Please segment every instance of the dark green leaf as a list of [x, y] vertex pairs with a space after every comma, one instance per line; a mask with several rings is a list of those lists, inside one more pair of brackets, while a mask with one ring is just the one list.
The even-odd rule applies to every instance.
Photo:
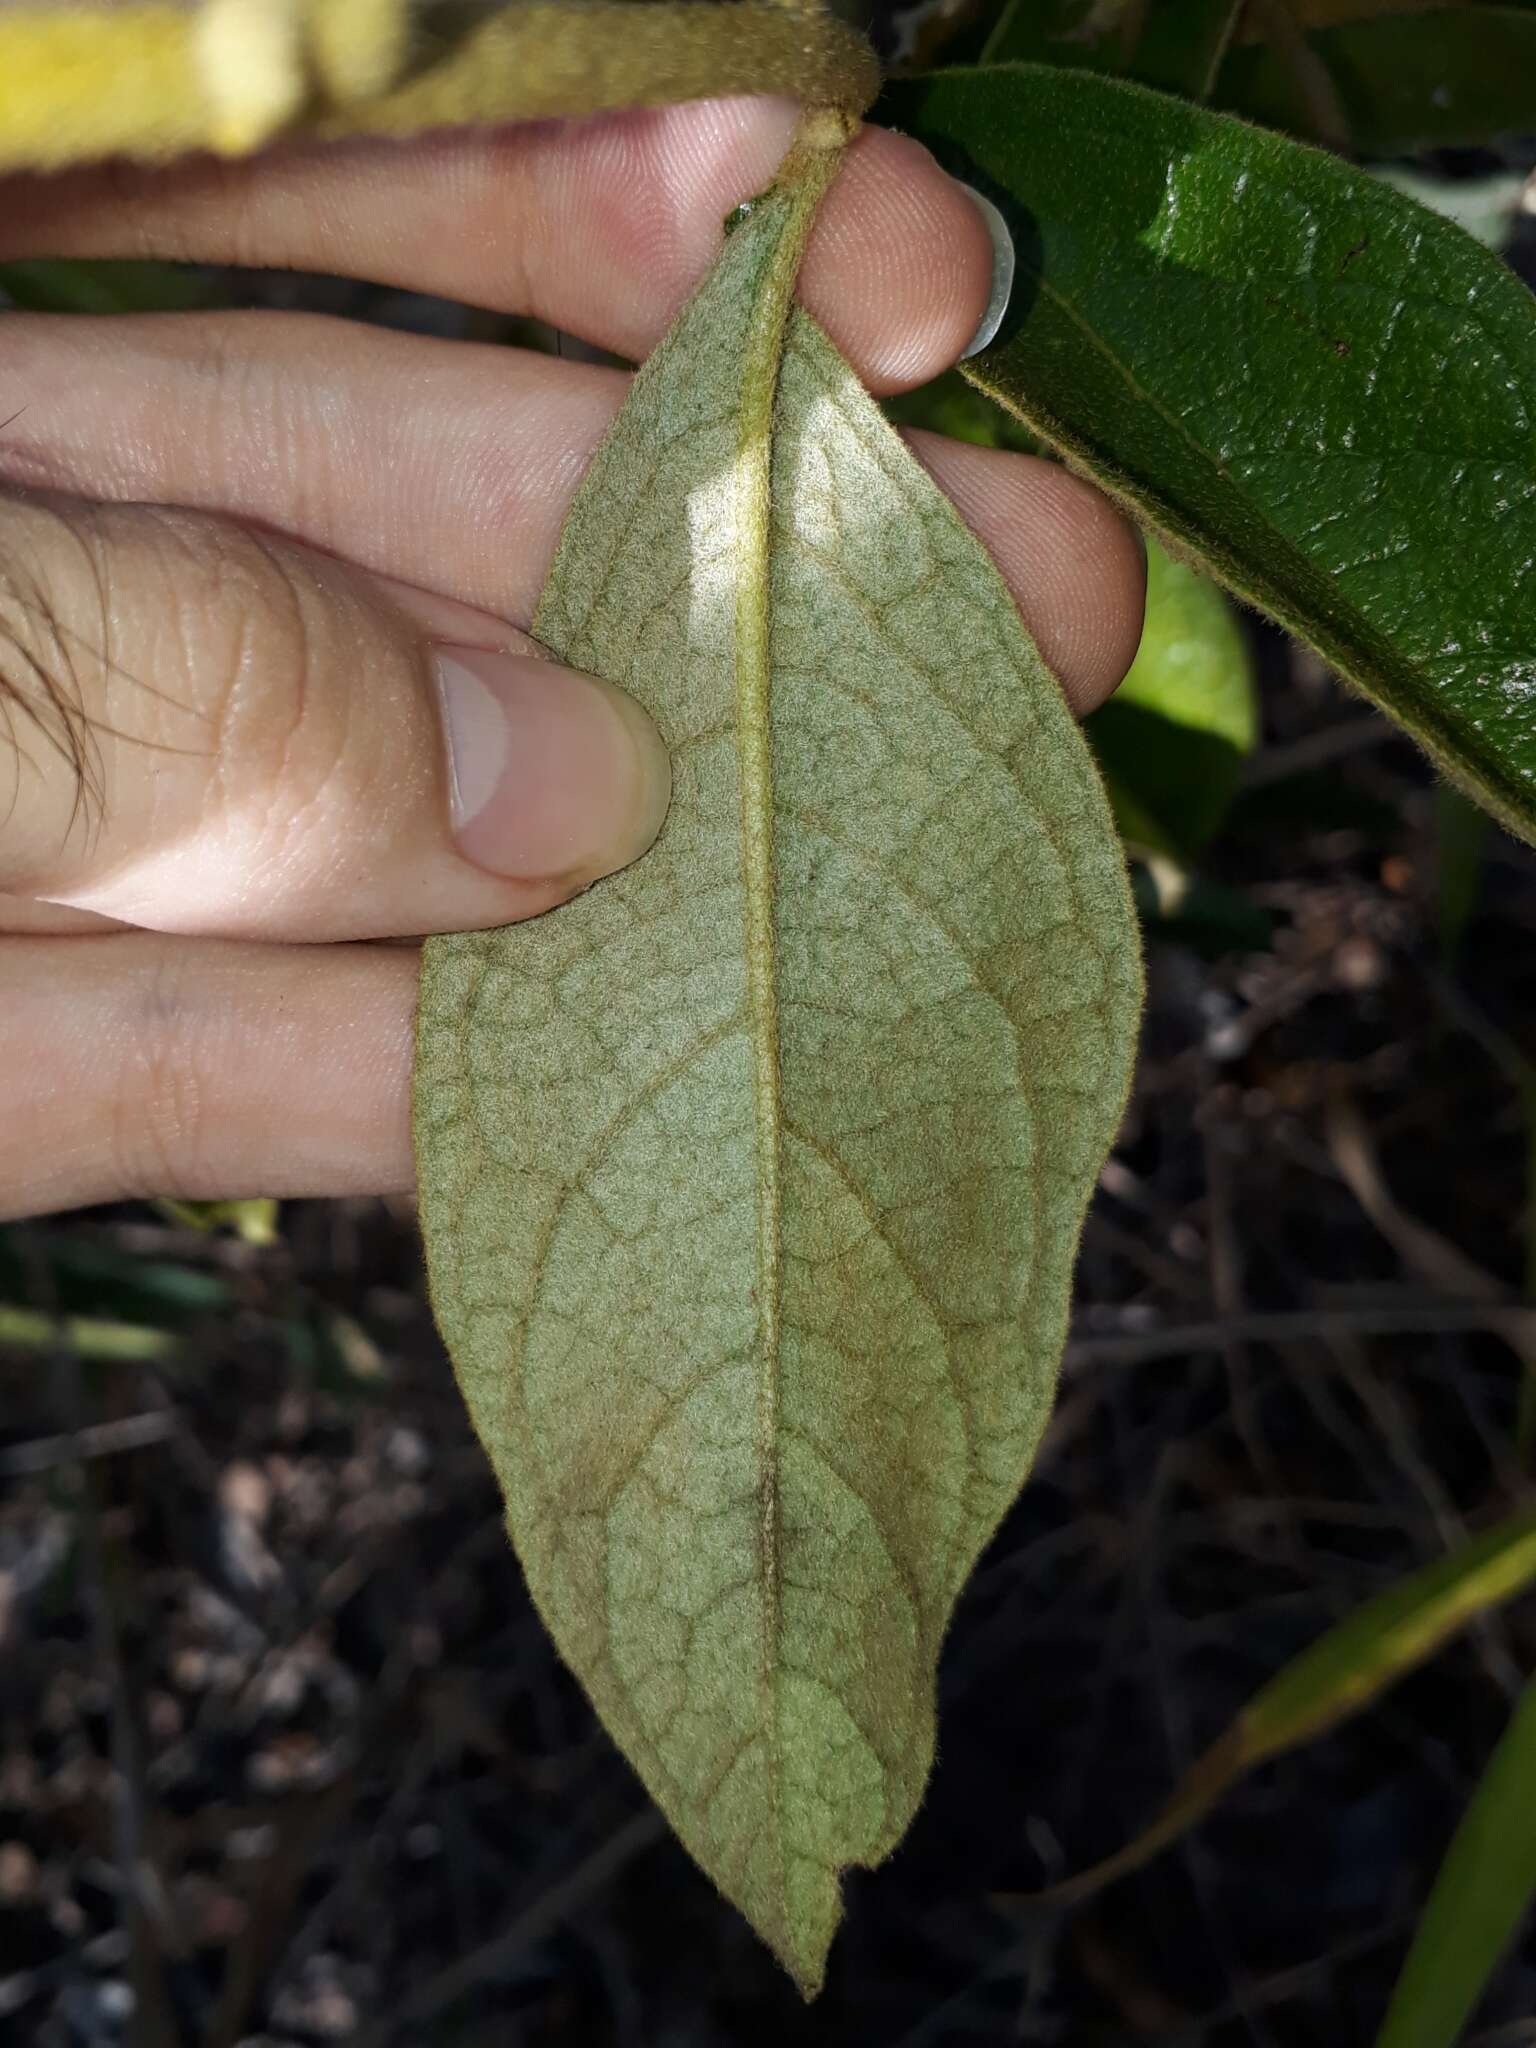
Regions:
[[1536, 632], [1529, 593], [1536, 554], [1536, 302], [1507, 269], [1460, 231], [1377, 181], [1306, 147], [1132, 85], [1022, 64], [936, 74], [892, 87], [885, 112], [1011, 211], [1021, 266], [1015, 305], [998, 339], [965, 372], [1242, 595], [1270, 611], [1403, 723], [1447, 771], [1522, 836], [1536, 835]]

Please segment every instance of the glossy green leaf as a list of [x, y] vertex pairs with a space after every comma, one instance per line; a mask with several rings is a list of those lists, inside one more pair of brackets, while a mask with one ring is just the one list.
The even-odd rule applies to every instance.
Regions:
[[1536, 1584], [1536, 1514], [1536, 1510], [1505, 1520], [1452, 1554], [1401, 1580], [1311, 1645], [1259, 1692], [1220, 1739], [1194, 1764], [1158, 1819], [1123, 1850], [1053, 1890], [1053, 1895], [1081, 1896], [1143, 1865], [1204, 1815], [1240, 1779], [1256, 1767], [1324, 1733], [1344, 1719], [1362, 1710], [1479, 1616]]
[[1245, 761], [1256, 743], [1259, 722], [1251, 653], [1244, 629], [1220, 587], [1188, 565], [1174, 560], [1155, 541], [1148, 544], [1147, 616], [1135, 661], [1116, 695], [1088, 719], [1086, 731], [1105, 778], [1121, 834], [1138, 847], [1187, 866], [1218, 830], [1237, 791]]
[[1351, 167], [1304, 146], [1121, 82], [1037, 66], [1004, 66], [931, 75], [892, 86], [884, 111], [1011, 210], [1021, 267], [1013, 312], [995, 344], [965, 366], [965, 373], [1243, 596], [1270, 611], [1409, 729], [1444, 769], [1519, 834], [1536, 835], [1536, 635], [1530, 599], [1536, 552], [1536, 299], [1499, 261], [1456, 228]]
[[1088, 750], [986, 555], [790, 292], [811, 202], [789, 172], [732, 233], [720, 262], [641, 373], [573, 508], [534, 625], [558, 656], [631, 689], [655, 715], [674, 757], [673, 809], [652, 853], [568, 906], [519, 929], [428, 942], [420, 1014], [415, 1122], [433, 1300], [477, 1425], [496, 1467], [531, 1590], [562, 1651], [687, 1847], [810, 1992], [819, 1983], [845, 1865], [878, 1863], [907, 1828], [930, 1767], [938, 1645], [972, 1563], [1019, 1488], [1050, 1407], [1081, 1215], [1124, 1102], [1138, 999], [1136, 941], [1119, 844]]
[[[1306, 46], [1333, 85], [1352, 150], [1363, 156], [1387, 156], [1454, 144], [1473, 144], [1536, 127], [1536, 11], [1513, 6], [1469, 5], [1343, 22], [1311, 30]], [[1315, 134], [1315, 117], [1301, 78], [1278, 49], [1251, 43], [1229, 53], [1214, 83], [1213, 103], [1254, 120], [1304, 136]]]
[[1536, 1683], [1529, 1683], [1458, 1827], [1417, 1930], [1376, 2048], [1453, 2048], [1536, 1895]]

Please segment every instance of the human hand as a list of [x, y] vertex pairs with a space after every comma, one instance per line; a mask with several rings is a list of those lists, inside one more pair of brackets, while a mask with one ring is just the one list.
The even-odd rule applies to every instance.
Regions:
[[[531, 917], [639, 856], [661, 824], [668, 786], [665, 750], [634, 702], [540, 657], [525, 635], [570, 499], [627, 385], [610, 369], [277, 311], [84, 319], [8, 313], [0, 326], [0, 889], [0, 1216], [151, 1192], [196, 1196], [390, 1191], [410, 1185], [409, 1083], [417, 953], [393, 941]], [[633, 358], [650, 350], [717, 251], [723, 214], [770, 179], [795, 117], [787, 103], [738, 100], [429, 141], [278, 155], [246, 164], [107, 171], [0, 183], [0, 256], [152, 256], [343, 273], [541, 318]], [[989, 296], [991, 247], [973, 204], [914, 143], [874, 129], [859, 138], [817, 221], [800, 295], [878, 394], [923, 383], [961, 355]], [[1134, 534], [1094, 489], [1049, 463], [914, 432], [912, 446], [993, 554], [1038, 644], [1080, 713], [1108, 695], [1132, 660], [1141, 619], [1144, 567]]]

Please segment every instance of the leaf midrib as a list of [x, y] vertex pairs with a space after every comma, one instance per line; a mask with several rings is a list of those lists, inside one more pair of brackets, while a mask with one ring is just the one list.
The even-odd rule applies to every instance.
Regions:
[[741, 841], [748, 1028], [752, 1051], [757, 1202], [757, 1394], [753, 1458], [760, 1492], [759, 1552], [762, 1591], [760, 1657], [768, 1801], [775, 1818], [775, 1853], [787, 1906], [788, 1868], [781, 1793], [777, 1715], [781, 1626], [781, 1509], [779, 1484], [783, 1114], [780, 1071], [775, 912], [774, 795], [771, 718], [771, 606], [772, 462], [774, 415], [787, 327], [800, 262], [820, 198], [837, 170], [845, 134], [819, 147], [808, 132], [813, 114], [780, 171], [779, 188], [788, 204], [788, 218], [774, 243], [752, 306], [742, 360], [734, 510], [740, 573], [733, 636], [737, 747], [741, 796]]

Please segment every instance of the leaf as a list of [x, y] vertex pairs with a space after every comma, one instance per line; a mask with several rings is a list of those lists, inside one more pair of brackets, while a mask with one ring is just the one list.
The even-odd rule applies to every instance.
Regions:
[[1085, 729], [1105, 777], [1121, 834], [1138, 846], [1187, 866], [1217, 831], [1237, 791], [1244, 763], [1256, 744], [1258, 725], [1252, 657], [1243, 628], [1220, 589], [1196, 570], [1171, 558], [1155, 541], [1148, 544], [1147, 615], [1136, 659], [1116, 695], [1089, 718]]
[[1121, 82], [1027, 65], [937, 74], [892, 86], [884, 110], [1011, 211], [1020, 265], [1015, 307], [996, 342], [963, 369], [1050, 443], [1201, 560], [1215, 576], [1299, 635], [1414, 734], [1442, 767], [1517, 834], [1536, 835], [1536, 645], [1529, 595], [1536, 552], [1536, 300], [1505, 267], [1458, 230], [1375, 180], [1304, 146]]
[[84, 1316], [61, 1316], [0, 1302], [0, 1349], [43, 1351], [65, 1348], [83, 1360], [121, 1363], [165, 1360], [179, 1349], [179, 1341], [173, 1334], [137, 1325]]
[[1144, 1865], [1204, 1815], [1238, 1781], [1260, 1765], [1324, 1733], [1368, 1705], [1478, 1617], [1536, 1583], [1536, 1510], [1505, 1520], [1450, 1555], [1401, 1580], [1320, 1638], [1263, 1687], [1218, 1741], [1192, 1767], [1158, 1819], [1138, 1837], [1109, 1858], [1035, 1898], [1078, 1898]]
[[16, 1244], [11, 1233], [0, 1229], [0, 1296], [25, 1296], [45, 1274], [48, 1305], [66, 1315], [99, 1316], [180, 1329], [230, 1306], [230, 1285], [223, 1276], [175, 1262], [116, 1252], [108, 1246], [85, 1243], [67, 1229], [52, 1231], [34, 1226], [27, 1231], [25, 1248]]
[[278, 1202], [271, 1198], [252, 1197], [227, 1200], [185, 1200], [159, 1197], [158, 1205], [167, 1216], [205, 1233], [226, 1227], [246, 1243], [260, 1248], [277, 1243]]
[[[1333, 84], [1354, 151], [1365, 156], [1386, 156], [1457, 144], [1477, 144], [1536, 126], [1536, 11], [1513, 6], [1468, 5], [1342, 22], [1311, 31], [1306, 46]], [[1304, 136], [1313, 134], [1312, 112], [1302, 82], [1279, 50], [1256, 44], [1231, 51], [1216, 78], [1214, 104], [1254, 120]]]
[[160, 160], [204, 148], [244, 155], [278, 137], [407, 134], [440, 127], [583, 114], [725, 94], [778, 92], [860, 113], [878, 88], [878, 64], [867, 42], [815, 0], [742, 0], [726, 7], [699, 0], [503, 0], [491, 6], [419, 6], [404, 0], [287, 0], [188, 7], [165, 0], [77, 0], [69, 6], [0, 6], [0, 169], [56, 167], [122, 155]]
[[0, 264], [0, 290], [14, 306], [28, 310], [63, 313], [110, 314], [189, 310], [203, 303], [207, 293], [198, 272], [168, 263], [132, 260], [36, 259]]
[[1444, 1860], [1393, 1995], [1376, 2048], [1452, 2048], [1536, 1896], [1536, 1710], [1536, 1683], [1526, 1685], [1510, 1723], [1472, 1797]]
[[415, 1124], [433, 1299], [471, 1410], [500, 1477], [529, 1587], [559, 1646], [688, 1849], [812, 1993], [839, 1915], [839, 1871], [883, 1859], [906, 1829], [930, 1769], [938, 1645], [969, 1568], [1019, 1488], [1050, 1407], [1081, 1215], [1124, 1103], [1140, 976], [1123, 863], [1089, 753], [989, 560], [819, 330], [788, 303], [811, 201], [789, 169], [732, 234], [720, 262], [641, 373], [572, 510], [534, 627], [558, 656], [631, 689], [655, 716], [674, 756], [674, 805], [654, 851], [565, 908], [517, 929], [428, 941], [420, 1013]]

